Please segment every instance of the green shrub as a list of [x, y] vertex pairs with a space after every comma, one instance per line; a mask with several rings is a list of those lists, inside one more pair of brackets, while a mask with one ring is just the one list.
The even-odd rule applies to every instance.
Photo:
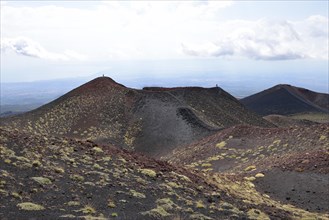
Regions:
[[75, 181], [80, 181], [80, 182], [84, 181], [84, 177], [80, 175], [76, 174], [72, 175], [70, 175], [70, 178]]
[[205, 206], [202, 200], [200, 200], [196, 202], [196, 208], [200, 208], [198, 209], [202, 208], [205, 208]]
[[141, 193], [131, 189], [130, 192], [130, 193], [133, 197], [140, 198], [146, 198], [145, 194]]
[[153, 178], [156, 177], [156, 172], [150, 169], [139, 169], [139, 172], [145, 175]]
[[18, 206], [21, 210], [34, 211], [44, 210], [45, 208], [41, 205], [36, 204], [29, 202], [23, 202], [25, 203], [21, 203], [17, 204], [17, 208]]
[[43, 177], [33, 177], [30, 179], [32, 179], [42, 185], [48, 185], [52, 183], [50, 179]]
[[226, 146], [226, 142], [224, 141], [221, 142], [216, 144], [216, 147], [220, 148], [218, 149], [222, 149]]

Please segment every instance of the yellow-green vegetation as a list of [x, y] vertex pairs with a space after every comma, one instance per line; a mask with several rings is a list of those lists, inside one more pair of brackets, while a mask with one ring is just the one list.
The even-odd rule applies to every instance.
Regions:
[[328, 123], [329, 121], [329, 117], [328, 113], [299, 113], [301, 114], [297, 114], [290, 116], [292, 118], [302, 120], [307, 120], [320, 123]]
[[16, 160], [23, 162], [30, 163], [30, 160], [22, 156], [16, 156]]
[[101, 159], [105, 162], [108, 162], [112, 160], [113, 159], [109, 156], [106, 156]]
[[[233, 182], [226, 177], [222, 175], [217, 174], [213, 174], [212, 178], [208, 180], [216, 185], [219, 189], [224, 190], [232, 196], [240, 198], [244, 203], [256, 205], [263, 205], [275, 207], [282, 210], [293, 213], [296, 219], [328, 219], [328, 215], [325, 214], [313, 213], [307, 211], [299, 208], [297, 208], [291, 205], [284, 205], [277, 201], [273, 200], [268, 196], [260, 194], [253, 186], [249, 185], [249, 181], [245, 182], [241, 182], [237, 181]], [[254, 219], [266, 219], [266, 216], [257, 210], [252, 209], [248, 212], [249, 217], [254, 216]]]
[[196, 203], [196, 208], [197, 208], [201, 209], [202, 207], [202, 209], [206, 207], [205, 206], [202, 200], [198, 200]]
[[216, 161], [224, 158], [220, 155], [216, 155], [214, 156], [208, 157], [205, 161], [207, 162]]
[[279, 140], [275, 140], [273, 143], [273, 145], [279, 145], [281, 142], [281, 140], [277, 139]]
[[123, 163], [127, 163], [127, 161], [123, 158], [122, 157], [117, 160], [120, 161]]
[[130, 193], [133, 197], [140, 198], [146, 198], [145, 194], [141, 193], [131, 189], [130, 192]]
[[0, 189], [0, 194], [4, 196], [8, 196], [8, 192], [6, 190]]
[[66, 204], [69, 206], [80, 206], [80, 202], [76, 201], [70, 201]]
[[99, 147], [93, 147], [92, 150], [96, 153], [103, 153], [103, 150]]
[[253, 177], [244, 177], [245, 180], [250, 181], [254, 181], [256, 178], [252, 176]]
[[50, 179], [43, 177], [32, 177], [30, 178], [42, 185], [47, 185], [52, 183]]
[[174, 182], [168, 182], [167, 185], [173, 188], [181, 188], [181, 186]]
[[136, 182], [137, 182], [143, 185], [149, 184], [147, 183], [149, 182], [144, 179], [140, 177], [138, 177], [136, 178]]
[[99, 165], [100, 164], [95, 163], [93, 166], [93, 168], [98, 169], [102, 169], [104, 168]]
[[124, 136], [124, 143], [128, 146], [130, 150], [133, 150], [134, 148], [134, 142], [136, 138], [136, 137], [141, 130], [141, 120], [137, 120], [131, 124], [132, 125], [128, 127]]
[[265, 176], [263, 173], [258, 173], [254, 176], [257, 178], [261, 178]]
[[135, 141], [135, 136], [134, 138], [131, 134], [130, 136], [129, 130], [127, 130], [124, 136], [124, 142], [126, 145], [130, 147], [133, 146], [133, 142]]
[[270, 218], [264, 213], [257, 209], [250, 209], [247, 213], [247, 214], [250, 219], [257, 220], [270, 220]]
[[163, 207], [166, 210], [172, 210], [176, 208], [174, 207], [178, 206], [169, 198], [164, 198], [156, 200], [156, 204], [159, 206]]
[[[228, 143], [225, 149], [219, 149], [212, 144], [213, 149], [203, 152], [196, 159], [198, 168], [203, 167], [223, 168], [224, 172], [213, 178], [214, 173], [208, 173], [185, 169], [178, 164], [173, 166], [144, 157], [145, 161], [139, 161], [138, 155], [124, 151], [116, 150], [117, 154], [110, 150], [98, 153], [91, 149], [92, 143], [79, 140], [76, 144], [74, 139], [70, 139], [65, 145], [56, 137], [47, 136], [49, 141], [43, 141], [43, 135], [41, 141], [33, 142], [33, 136], [30, 144], [25, 147], [26, 151], [19, 154], [21, 158], [17, 157], [4, 157], [12, 160], [11, 165], [4, 165], [3, 169], [9, 168], [5, 178], [5, 171], [0, 170], [0, 189], [1, 197], [5, 197], [6, 201], [15, 207], [17, 203], [24, 201], [31, 201], [42, 204], [48, 209], [46, 214], [64, 216], [76, 218], [97, 219], [113, 218], [119, 216], [123, 219], [128, 208], [132, 208], [134, 212], [141, 212], [146, 217], [161, 219], [174, 219], [179, 213], [190, 219], [215, 219], [223, 217], [236, 218], [267, 219], [263, 212], [270, 214], [277, 212], [278, 216], [291, 217], [312, 217], [316, 216], [289, 206], [285, 206], [265, 195], [259, 193], [251, 182], [262, 177], [260, 172], [266, 170], [258, 159], [261, 153], [268, 156], [268, 148], [280, 150], [283, 143], [288, 143], [293, 146], [289, 139], [278, 136], [274, 137], [270, 136], [268, 144], [261, 141], [263, 137], [258, 137], [257, 141], [252, 142], [248, 139], [241, 140], [237, 138], [233, 140], [226, 140]], [[20, 161], [26, 163], [33, 161], [42, 161], [42, 166], [30, 169], [28, 176], [23, 172], [14, 172], [13, 169], [20, 169], [14, 163], [20, 165]], [[31, 174], [49, 179], [51, 186], [41, 188], [30, 178]], [[228, 166], [237, 162], [238, 169], [225, 171]], [[322, 131], [317, 133], [314, 140], [319, 142], [320, 134], [326, 134]], [[12, 148], [17, 151], [22, 146], [19, 142]], [[1, 150], [0, 163], [4, 164], [4, 158]], [[241, 175], [246, 175], [245, 181], [240, 179]], [[92, 194], [94, 192], [100, 194], [101, 198]], [[40, 198], [45, 198], [50, 200], [41, 202]], [[275, 142], [278, 138], [282, 138], [282, 142]], [[209, 159], [202, 161], [202, 155]], [[224, 158], [224, 161], [210, 162]], [[57, 167], [64, 171], [56, 171]], [[67, 181], [68, 177], [75, 181]], [[85, 206], [86, 202], [93, 205]], [[140, 218], [141, 216], [136, 215], [132, 217]], [[159, 198], [155, 203], [153, 198]], [[250, 172], [244, 173], [245, 168]], [[14, 183], [21, 184], [13, 187]], [[78, 130], [79, 134], [85, 130]], [[269, 155], [276, 159], [276, 155]], [[243, 159], [250, 158], [249, 162]], [[34, 186], [38, 191], [32, 190]], [[124, 153], [128, 153], [123, 159]], [[187, 159], [181, 162], [189, 162]], [[145, 165], [145, 169], [139, 169]], [[315, 213], [321, 217], [321, 213]], [[55, 203], [58, 198], [59, 204]], [[146, 167], [157, 167], [147, 169]], [[11, 139], [7, 144], [11, 144]], [[108, 153], [112, 156], [104, 155]], [[205, 166], [201, 164], [210, 164]]]
[[29, 202], [23, 202], [25, 203], [21, 203], [17, 204], [17, 208], [18, 206], [21, 210], [32, 211], [38, 211], [46, 209], [41, 205]]
[[145, 175], [150, 177], [155, 178], [157, 174], [156, 173], [154, 170], [148, 169], [139, 169], [139, 172]]
[[10, 149], [5, 146], [0, 145], [0, 154], [7, 157], [11, 157], [15, 156], [15, 152], [14, 151]]
[[253, 188], [255, 188], [255, 186], [252, 182], [248, 181], [245, 183], [248, 187]]
[[82, 209], [78, 210], [85, 214], [92, 214], [96, 213], [96, 210], [90, 205], [85, 205]]
[[165, 217], [171, 216], [171, 214], [166, 211], [163, 207], [159, 206], [157, 206], [157, 207], [148, 211], [140, 213], [143, 214], [141, 215], [147, 216], [158, 219], [161, 219]]
[[12, 192], [11, 194], [14, 198], [21, 199], [22, 199], [22, 196], [16, 192]]
[[96, 184], [92, 182], [85, 182], [82, 184], [86, 185], [91, 186], [96, 186]]
[[175, 175], [176, 176], [181, 180], [188, 182], [191, 182], [190, 178], [186, 177], [188, 176], [182, 175], [172, 171], [171, 174]]
[[84, 181], [84, 177], [80, 175], [76, 174], [72, 174], [74, 175], [70, 175], [70, 178], [75, 181], [80, 181], [80, 182]]
[[220, 149], [223, 149], [226, 145], [227, 143], [225, 141], [221, 141], [221, 142], [216, 144], [216, 147]]
[[234, 207], [231, 203], [225, 202], [220, 202], [220, 207], [224, 209], [233, 209]]
[[200, 165], [202, 166], [200, 167], [211, 167], [213, 165], [209, 163], [204, 163]]
[[205, 214], [197, 213], [193, 213], [195, 214], [191, 214], [189, 217], [190, 220], [213, 220], [213, 218], [203, 215]]
[[256, 166], [252, 165], [247, 167], [243, 170], [248, 171], [252, 171], [256, 170]]
[[321, 135], [319, 139], [320, 141], [325, 140], [328, 138], [324, 135]]
[[65, 172], [63, 168], [59, 167], [55, 167], [54, 170], [56, 173], [64, 173]]
[[108, 199], [108, 207], [111, 208], [115, 208], [116, 207], [115, 203], [112, 199]]
[[171, 216], [172, 215], [168, 212], [178, 209], [181, 209], [169, 198], [164, 198], [156, 200], [157, 207], [148, 211], [140, 213], [143, 215], [151, 217], [158, 219], [161, 219], [165, 217]]

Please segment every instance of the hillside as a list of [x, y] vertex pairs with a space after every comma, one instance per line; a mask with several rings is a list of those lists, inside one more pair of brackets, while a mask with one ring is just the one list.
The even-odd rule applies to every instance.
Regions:
[[248, 110], [232, 96], [220, 88], [181, 87], [169, 88], [147, 87], [142, 90], [130, 89], [107, 77], [99, 77], [79, 87], [50, 103], [28, 113], [1, 119], [0, 132], [0, 219], [120, 219], [194, 219], [198, 220], [225, 219], [329, 219], [329, 191], [329, 144], [328, 140], [329, 126], [322, 113], [311, 114], [299, 114], [289, 117], [272, 115], [262, 118]]
[[107, 77], [99, 77], [75, 89], [52, 102], [33, 111], [18, 116], [1, 119], [1, 124], [35, 134], [50, 135], [90, 140], [104, 144], [111, 144], [128, 149], [146, 153], [154, 156], [163, 155], [178, 146], [204, 137], [224, 128], [239, 124], [247, 124], [259, 126], [272, 126], [270, 123], [248, 110], [229, 94], [220, 88], [183, 87], [179, 88], [147, 88], [143, 90], [129, 89]]
[[[317, 122], [305, 119], [300, 118], [300, 119], [295, 118], [292, 116], [274, 115], [266, 115], [268, 116], [264, 116], [263, 118], [273, 124], [279, 127], [283, 127], [300, 126], [309, 126], [314, 125], [319, 123]], [[310, 116], [310, 113], [306, 113], [309, 114]], [[329, 115], [328, 116], [329, 118]]]
[[296, 87], [289, 85], [278, 85], [271, 88], [250, 96], [242, 99], [239, 101], [242, 103], [248, 108], [263, 116], [272, 114], [285, 115], [307, 112], [320, 112], [329, 113], [329, 94], [319, 93], [302, 88]]
[[321, 124], [304, 127], [302, 126], [283, 128], [260, 128], [248, 126], [235, 126], [176, 150], [172, 153], [163, 158], [174, 164], [179, 164], [191, 169], [200, 170], [206, 172], [213, 172], [226, 173], [232, 175], [236, 179], [243, 179], [249, 181], [259, 192], [264, 193], [272, 198], [277, 199], [284, 203], [288, 203], [298, 207], [316, 212], [329, 212], [329, 194], [328, 190], [329, 182], [329, 144], [328, 140], [329, 128], [329, 124]]
[[292, 219], [297, 216], [301, 218], [319, 218], [326, 219], [327, 215], [309, 212], [301, 209], [282, 204], [260, 194], [246, 181], [231, 180], [227, 175], [210, 175], [197, 171], [189, 170], [114, 147], [96, 144], [90, 141], [79, 141], [71, 139], [29, 134], [6, 128], [0, 128], [0, 219], [7, 219], [133, 219], [193, 219], [197, 220], [206, 219]]

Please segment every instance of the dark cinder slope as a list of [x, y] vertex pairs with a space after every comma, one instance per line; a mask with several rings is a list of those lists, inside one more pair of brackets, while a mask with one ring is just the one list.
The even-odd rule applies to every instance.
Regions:
[[[309, 120], [303, 119], [294, 119], [294, 118], [290, 116], [276, 115], [268, 115], [263, 117], [266, 120], [279, 127], [283, 127], [300, 126], [309, 126], [313, 125], [318, 124], [317, 122]], [[322, 113], [317, 113], [320, 114]]]
[[329, 112], [329, 94], [319, 93], [302, 88], [296, 87], [289, 85], [278, 85], [271, 88], [245, 98], [240, 100], [241, 104], [242, 103], [250, 109], [263, 116], [273, 114], [286, 115], [299, 113], [306, 112]]
[[95, 141], [102, 144], [110, 143], [122, 147], [146, 153], [155, 156], [165, 154], [179, 145], [186, 144], [211, 134], [218, 130], [238, 124], [247, 124], [259, 126], [271, 126], [271, 124], [245, 108], [233, 97], [220, 88], [207, 88], [192, 87], [163, 89], [165, 88], [146, 88], [142, 90], [138, 90], [127, 88], [106, 77], [99, 77], [75, 89], [56, 100], [31, 112], [11, 118], [1, 119], [2, 123], [8, 126], [21, 129], [27, 132], [45, 135], [63, 136]]
[[287, 204], [291, 204], [297, 207], [315, 212], [329, 213], [329, 193], [328, 189], [329, 183], [329, 144], [328, 140], [329, 128], [329, 124], [317, 124], [303, 127], [303, 126], [284, 128], [263, 128], [241, 125], [232, 127], [224, 130], [176, 150], [162, 158], [167, 160], [171, 163], [176, 165], [180, 164], [186, 167], [201, 170], [207, 173], [217, 172], [222, 174], [226, 173], [232, 176], [236, 180], [249, 181], [251, 186], [256, 188], [260, 193], [264, 193], [275, 199]]
[[209, 220], [222, 219], [291, 219], [295, 216], [305, 219], [326, 219], [324, 214], [320, 215], [295, 208], [289, 208], [256, 192], [244, 185], [237, 190], [236, 181], [231, 181], [224, 176], [207, 176], [200, 172], [192, 171], [128, 151], [109, 146], [98, 145], [90, 141], [79, 141], [65, 138], [37, 135], [33, 135], [0, 127], [0, 219], [97, 219], [101, 220], [118, 219], [154, 220], [189, 219], [205, 219]]

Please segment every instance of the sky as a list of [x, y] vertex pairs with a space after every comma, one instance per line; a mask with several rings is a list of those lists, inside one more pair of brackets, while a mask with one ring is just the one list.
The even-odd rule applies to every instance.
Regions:
[[241, 84], [246, 79], [253, 80], [266, 79], [268, 83], [294, 83], [300, 86], [307, 86], [319, 91], [328, 92], [328, 1], [191, 1], [21, 1], [1, 1], [1, 82], [17, 82], [77, 77], [103, 73], [116, 79], [143, 78], [169, 79], [182, 78], [199, 80], [198, 84], [202, 85], [202, 81], [217, 79], [219, 83], [229, 83], [229, 79], [240, 80]]

